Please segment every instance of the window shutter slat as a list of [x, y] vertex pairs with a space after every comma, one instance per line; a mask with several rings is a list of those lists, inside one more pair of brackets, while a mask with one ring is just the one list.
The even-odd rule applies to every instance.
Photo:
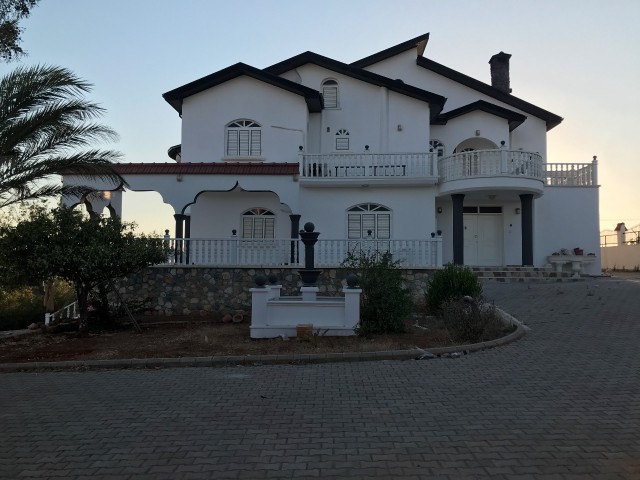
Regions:
[[232, 156], [238, 156], [238, 130], [227, 130], [227, 155]]
[[361, 238], [361, 219], [359, 214], [348, 214], [348, 239], [356, 239]]

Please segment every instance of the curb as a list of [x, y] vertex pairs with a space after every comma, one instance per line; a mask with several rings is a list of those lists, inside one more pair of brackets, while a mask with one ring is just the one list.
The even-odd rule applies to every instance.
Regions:
[[55, 371], [91, 371], [112, 369], [148, 369], [198, 367], [249, 366], [281, 364], [306, 364], [392, 360], [421, 360], [444, 357], [456, 357], [512, 343], [524, 336], [530, 329], [506, 312], [496, 308], [506, 325], [516, 325], [516, 330], [508, 335], [491, 341], [472, 344], [433, 348], [428, 350], [417, 348], [406, 350], [367, 352], [355, 352], [312, 354], [269, 355], [223, 356], [166, 358], [97, 360], [18, 363], [0, 364], [0, 373]]

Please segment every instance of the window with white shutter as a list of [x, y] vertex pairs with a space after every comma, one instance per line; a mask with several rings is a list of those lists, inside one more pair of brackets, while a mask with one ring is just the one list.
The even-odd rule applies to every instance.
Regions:
[[252, 208], [242, 214], [242, 238], [247, 239], [270, 239], [275, 238], [275, 216], [273, 212], [267, 209], [261, 208]]
[[261, 125], [251, 120], [237, 120], [227, 125], [226, 130], [226, 145], [225, 152], [227, 156], [238, 156], [242, 157], [261, 156]]
[[347, 210], [347, 221], [348, 239], [390, 239], [391, 217], [391, 212], [389, 208], [378, 204], [370, 203], [364, 203], [352, 207]]
[[331, 79], [329, 79], [322, 82], [322, 91], [324, 107], [326, 109], [334, 109], [339, 107], [339, 96], [338, 81]]
[[339, 129], [336, 133], [336, 143], [335, 150], [339, 151], [342, 150], [349, 150], [350, 146], [349, 141], [349, 131], [345, 129]]

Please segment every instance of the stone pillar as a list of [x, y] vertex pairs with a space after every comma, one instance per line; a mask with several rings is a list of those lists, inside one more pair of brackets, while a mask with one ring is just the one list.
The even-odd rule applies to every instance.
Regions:
[[360, 300], [362, 289], [358, 288], [347, 288], [343, 289], [345, 301], [345, 327], [355, 329], [360, 320]]
[[522, 266], [533, 266], [533, 194], [520, 194], [521, 204], [522, 242]]
[[302, 215], [296, 214], [289, 215], [291, 222], [291, 240], [292, 238], [290, 249], [290, 264], [297, 264], [299, 261], [298, 245], [299, 233], [299, 224], [301, 216]]
[[303, 282], [303, 287], [317, 287], [317, 279], [321, 272], [321, 270], [315, 269], [315, 256], [314, 247], [318, 239], [319, 233], [314, 231], [315, 227], [313, 223], [307, 222], [304, 226], [304, 230], [300, 230], [300, 236], [305, 247], [305, 269], [297, 270]]
[[453, 236], [453, 263], [457, 265], [464, 265], [464, 227], [463, 210], [464, 194], [453, 194], [452, 196], [453, 210], [453, 226], [452, 230]]

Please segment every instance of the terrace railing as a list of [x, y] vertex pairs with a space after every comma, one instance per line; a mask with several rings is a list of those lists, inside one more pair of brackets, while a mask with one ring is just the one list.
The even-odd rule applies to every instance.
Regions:
[[499, 177], [503, 176], [514, 177], [519, 177], [544, 180], [542, 155], [536, 153], [517, 150], [495, 149], [491, 150], [477, 150], [458, 153], [439, 159], [440, 180], [444, 182], [463, 179], [483, 177]]
[[549, 163], [545, 165], [545, 183], [549, 186], [577, 187], [598, 186], [597, 169], [597, 159], [595, 156], [591, 163]]
[[[164, 239], [169, 252], [165, 265], [188, 266], [261, 266], [265, 267], [288, 266], [304, 267], [304, 247], [299, 239], [280, 239], [200, 238], [178, 239]], [[442, 266], [442, 240], [440, 236], [430, 239], [402, 240], [377, 240], [319, 239], [315, 247], [315, 265], [320, 268], [340, 266], [350, 252], [357, 254], [361, 252], [388, 251], [404, 268], [436, 268]]]
[[302, 154], [300, 164], [300, 174], [302, 178], [366, 178], [389, 177], [438, 177], [437, 166], [434, 153], [384, 153], [380, 154], [368, 153], [360, 154]]

